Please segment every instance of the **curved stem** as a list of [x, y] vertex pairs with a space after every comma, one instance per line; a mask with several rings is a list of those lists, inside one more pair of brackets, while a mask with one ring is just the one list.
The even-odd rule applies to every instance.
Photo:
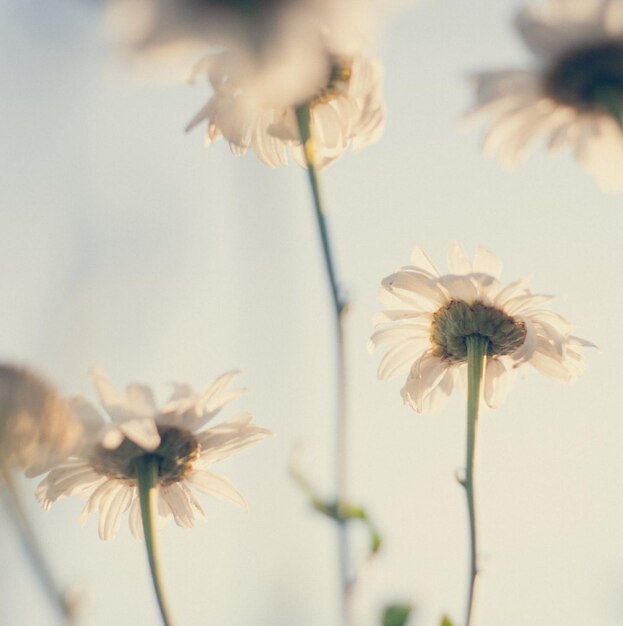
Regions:
[[136, 469], [144, 536], [149, 564], [154, 587], [164, 626], [171, 626], [172, 624], [166, 600], [161, 583], [160, 568], [155, 519], [157, 503], [157, 466], [155, 458], [151, 455], [144, 455], [136, 460], [135, 465]]
[[[330, 285], [336, 328], [336, 359], [337, 363], [336, 386], [336, 486], [338, 510], [347, 504], [347, 441], [345, 351], [344, 338], [344, 323], [347, 310], [347, 302], [340, 293], [319, 185], [315, 162], [315, 147], [311, 125], [311, 117], [309, 105], [305, 104], [296, 108], [295, 112], [304, 152], [316, 219], [321, 240], [325, 266]], [[347, 524], [338, 523], [338, 555], [342, 603], [341, 616], [343, 625], [348, 623], [347, 613], [350, 591], [353, 582], [350, 573], [350, 559]]]
[[19, 532], [23, 546], [30, 560], [31, 565], [46, 593], [61, 615], [64, 622], [70, 624], [73, 620], [74, 608], [68, 600], [65, 593], [58, 588], [33, 530], [23, 507], [10, 470], [3, 466], [0, 470], [0, 480], [4, 479], [6, 489], [4, 493], [4, 500], [8, 514]]
[[477, 556], [477, 537], [474, 486], [474, 469], [476, 438], [480, 396], [488, 339], [480, 335], [466, 336], [468, 375], [467, 441], [466, 462], [466, 471], [465, 478], [462, 484], [466, 492], [469, 521], [470, 547], [470, 563], [468, 601], [465, 626], [470, 626], [471, 622], [476, 579], [478, 573]]

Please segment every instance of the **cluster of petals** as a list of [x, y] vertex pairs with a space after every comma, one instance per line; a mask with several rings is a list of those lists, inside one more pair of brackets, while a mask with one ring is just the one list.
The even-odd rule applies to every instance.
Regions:
[[[538, 139], [545, 138], [549, 151], [572, 150], [578, 162], [590, 172], [604, 190], [615, 191], [623, 188], [623, 130], [611, 112], [598, 104], [564, 101], [548, 88], [548, 79], [561, 61], [595, 47], [611, 44], [623, 47], [623, 3], [619, 0], [546, 0], [540, 4], [528, 6], [520, 11], [514, 23], [524, 43], [537, 60], [536, 67], [530, 70], [510, 69], [475, 73], [476, 103], [466, 119], [488, 117], [492, 120], [484, 138], [483, 148], [486, 153], [495, 154], [507, 165], [515, 165]], [[619, 108], [623, 101], [622, 92], [613, 104]], [[612, 86], [619, 90], [620, 84]]]
[[151, 57], [165, 61], [197, 52], [203, 54], [207, 48], [217, 46], [257, 53], [264, 58], [275, 57], [278, 51], [293, 53], [300, 62], [321, 54], [327, 42], [343, 50], [356, 44], [361, 37], [361, 32], [370, 30], [373, 13], [369, 0], [238, 0], [107, 0], [107, 19], [111, 32], [128, 54], [137, 57]]
[[82, 433], [81, 426], [66, 403], [49, 384], [38, 375], [25, 368], [4, 364], [0, 366], [0, 467], [5, 470], [18, 468], [26, 471], [27, 475], [33, 476], [38, 474], [69, 455], [78, 441]]
[[373, 350], [380, 346], [389, 347], [379, 365], [378, 378], [387, 379], [409, 372], [402, 393], [403, 401], [418, 412], [433, 413], [443, 409], [456, 384], [465, 389], [467, 380], [467, 363], [446, 360], [435, 355], [431, 335], [434, 314], [451, 301], [461, 301], [470, 305], [477, 301], [502, 312], [525, 325], [526, 332], [523, 344], [511, 354], [486, 357], [482, 397], [489, 407], [496, 408], [505, 400], [518, 368], [528, 363], [547, 376], [562, 382], [572, 382], [585, 372], [583, 348], [592, 344], [572, 335], [573, 326], [558, 314], [541, 306], [552, 297], [532, 294], [524, 278], [504, 286], [500, 281], [501, 263], [491, 251], [478, 247], [472, 263], [459, 243], [452, 243], [448, 252], [448, 274], [442, 275], [421, 248], [414, 248], [410, 266], [403, 267], [383, 280], [381, 296], [387, 309], [376, 317], [377, 329], [370, 339], [369, 348]]
[[296, 105], [310, 103], [310, 124], [314, 140], [316, 167], [322, 168], [336, 159], [350, 146], [356, 151], [378, 140], [383, 130], [385, 117], [382, 90], [383, 69], [380, 62], [357, 53], [347, 59], [349, 76], [347, 81], [336, 83], [336, 88], [330, 94], [317, 97], [325, 87], [332, 68], [321, 63], [305, 74], [305, 83], [287, 78], [291, 73], [289, 65], [273, 65], [257, 73], [247, 61], [241, 61], [237, 52], [228, 51], [206, 57], [195, 67], [191, 80], [203, 74], [211, 83], [214, 94], [188, 125], [187, 131], [203, 123], [207, 124], [206, 144], [210, 145], [222, 137], [227, 140], [233, 153], [239, 156], [251, 148], [262, 161], [272, 168], [288, 165], [288, 152], [299, 165], [306, 166], [295, 111]]
[[245, 507], [244, 499], [226, 478], [209, 470], [213, 464], [265, 438], [270, 432], [253, 424], [251, 415], [244, 412], [211, 428], [203, 428], [231, 401], [244, 393], [245, 389], [231, 389], [230, 385], [239, 372], [232, 371], [221, 376], [199, 394], [185, 385], [175, 385], [171, 398], [161, 407], [157, 408], [151, 388], [139, 384], [128, 385], [124, 393], [116, 389], [102, 371], [96, 369], [91, 372], [101, 403], [110, 419], [105, 420], [96, 407], [80, 396], [70, 399], [71, 405], [84, 424], [86, 436], [74, 455], [51, 470], [35, 491], [37, 498], [46, 511], [56, 501], [66, 496], [77, 495], [88, 500], [79, 521], [82, 525], [93, 511], [99, 511], [99, 535], [103, 540], [111, 539], [118, 531], [122, 515], [129, 510], [129, 528], [136, 538], [142, 537], [142, 520], [136, 480], [130, 477], [115, 477], [99, 472], [95, 461], [98, 450], [116, 451], [125, 441], [130, 441], [148, 454], [156, 450], [161, 442], [159, 428], [172, 427], [191, 435], [198, 445], [198, 456], [179, 481], [158, 484], [157, 524], [162, 527], [172, 519], [183, 528], [193, 527], [196, 519], [204, 519], [205, 513], [193, 490]]

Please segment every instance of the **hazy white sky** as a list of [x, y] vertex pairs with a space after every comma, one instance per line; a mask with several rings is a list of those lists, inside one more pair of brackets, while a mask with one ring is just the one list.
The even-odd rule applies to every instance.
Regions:
[[[297, 443], [310, 478], [330, 493], [332, 474], [332, 325], [330, 304], [304, 172], [296, 167], [270, 171], [252, 155], [234, 159], [225, 144], [203, 149], [201, 131], [186, 136], [182, 129], [209, 95], [204, 85], [155, 85], [130, 74], [98, 30], [98, 11], [75, 0], [5, 0], [0, 3], [0, 121], [2, 184], [0, 267], [0, 357], [38, 365], [66, 391], [93, 394], [85, 372], [97, 363], [120, 385], [135, 380], [150, 382], [164, 398], [170, 380], [201, 386], [230, 368], [241, 368], [249, 394], [223, 415], [246, 409], [278, 436], [222, 465], [250, 503], [248, 513], [203, 497], [209, 519], [190, 532], [172, 526], [160, 534], [166, 584], [177, 625], [329, 626], [336, 623], [335, 537], [330, 523], [312, 514], [286, 473], [287, 458]], [[358, 154], [348, 154], [322, 174], [339, 272], [354, 303], [347, 330], [351, 396], [350, 467], [353, 496], [367, 505], [387, 538], [385, 551], [365, 572], [358, 600], [359, 625], [372, 626], [383, 601], [409, 597], [419, 608], [411, 626], [435, 626], [444, 611], [460, 622], [466, 594], [467, 537], [464, 495], [452, 476], [464, 462], [464, 400], [457, 395], [440, 416], [421, 416], [402, 406], [399, 380], [381, 383], [375, 377], [378, 360], [365, 352], [381, 278], [405, 262], [416, 243], [443, 266], [447, 244], [457, 238], [472, 253], [477, 243], [489, 247], [505, 261], [504, 280], [530, 275], [536, 292], [557, 294], [553, 308], [576, 324], [578, 334], [600, 344], [602, 351], [588, 354], [589, 372], [575, 386], [565, 387], [533, 373], [517, 384], [504, 407], [482, 416], [478, 454], [478, 497], [483, 572], [477, 602], [477, 626], [523, 626], [529, 624], [618, 626], [623, 618], [623, 477], [620, 375], [623, 350], [623, 291], [618, 273], [623, 266], [621, 196], [605, 196], [569, 156], [550, 157], [538, 150], [521, 168], [510, 173], [479, 154], [480, 128], [461, 133], [457, 122], [470, 103], [469, 72], [529, 62], [509, 22], [519, 2], [435, 0], [409, 7], [388, 25], [378, 51], [386, 66], [387, 129], [380, 143]], [[84, 595], [82, 626], [158, 624], [143, 546], [130, 537], [126, 522], [113, 542], [100, 542], [95, 521], [78, 528], [81, 499], [62, 500], [46, 514], [29, 498], [29, 508], [62, 582], [74, 582]], [[21, 555], [14, 532], [2, 516], [0, 622], [9, 625], [53, 624], [53, 616]], [[36, 483], [23, 483], [28, 499]]]

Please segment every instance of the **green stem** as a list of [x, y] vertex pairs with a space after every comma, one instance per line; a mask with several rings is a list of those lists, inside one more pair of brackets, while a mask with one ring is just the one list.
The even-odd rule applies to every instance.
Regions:
[[315, 163], [315, 144], [312, 134], [310, 109], [307, 104], [296, 108], [296, 115], [307, 167], [308, 176], [313, 198], [313, 202], [322, 243], [323, 252], [335, 310], [336, 318], [340, 318], [346, 306], [346, 301], [341, 298], [334, 265], [328, 232]]
[[476, 579], [478, 573], [477, 554], [477, 541], [474, 484], [474, 470], [477, 424], [479, 412], [479, 405], [486, 353], [488, 344], [488, 338], [476, 334], [466, 337], [468, 378], [467, 437], [466, 468], [465, 478], [462, 484], [466, 492], [469, 520], [470, 542], [470, 561], [468, 602], [465, 626], [470, 626], [471, 622]]
[[147, 454], [137, 459], [135, 463], [141, 510], [143, 529], [148, 559], [153, 583], [164, 626], [171, 626], [172, 624], [161, 582], [156, 526], [155, 521], [157, 502], [157, 464], [154, 456]]
[[23, 546], [30, 560], [31, 565], [40, 582], [50, 599], [61, 615], [64, 622], [68, 624], [72, 623], [74, 613], [72, 604], [68, 600], [66, 594], [58, 588], [48, 565], [23, 507], [10, 470], [4, 466], [0, 471], [0, 480], [4, 480], [5, 489], [3, 494], [7, 512], [20, 534]]
[[[311, 123], [311, 114], [309, 105], [305, 104], [296, 108], [295, 112], [304, 153], [317, 224], [321, 240], [326, 270], [330, 285], [336, 328], [336, 358], [337, 362], [336, 389], [337, 396], [336, 407], [336, 486], [338, 507], [342, 507], [348, 501], [347, 486], [347, 432], [346, 409], [346, 373], [344, 335], [344, 319], [348, 309], [346, 300], [341, 296], [336, 273], [315, 163], [315, 147]], [[338, 523], [338, 559], [342, 598], [341, 623], [348, 624], [348, 607], [352, 583], [349, 565], [350, 561], [347, 525]]]

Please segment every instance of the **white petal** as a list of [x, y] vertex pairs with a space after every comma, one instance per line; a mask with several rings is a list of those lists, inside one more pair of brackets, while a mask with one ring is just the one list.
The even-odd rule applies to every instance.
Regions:
[[116, 426], [110, 425], [109, 427], [102, 430], [100, 437], [100, 442], [102, 446], [106, 449], [110, 450], [114, 450], [118, 448], [121, 444], [125, 438], [123, 432]]
[[229, 386], [236, 377], [242, 373], [238, 370], [233, 370], [222, 375], [209, 385], [202, 395], [202, 400], [205, 410], [211, 412], [220, 409], [231, 400], [231, 394], [235, 394], [234, 397], [246, 393], [245, 389], [226, 391]]
[[432, 277], [437, 278], [441, 276], [438, 270], [427, 254], [425, 253], [423, 249], [419, 247], [415, 247], [411, 254], [411, 263], [419, 269], [427, 273]]
[[576, 336], [568, 336], [568, 344], [573, 345], [584, 347], [588, 347], [595, 348], [599, 350], [599, 347], [593, 343], [589, 341]]
[[463, 301], [471, 305], [478, 297], [478, 291], [473, 281], [470, 276], [449, 275], [445, 275], [440, 278], [441, 284], [446, 288], [449, 294], [450, 298]]
[[129, 525], [131, 533], [135, 539], [141, 540], [143, 537], [143, 529], [141, 512], [140, 505], [140, 499], [134, 494], [130, 509], [129, 516]]
[[538, 335], [536, 330], [529, 318], [525, 317], [520, 319], [524, 322], [526, 329], [526, 336], [523, 343], [518, 350], [511, 354], [510, 357], [515, 363], [515, 367], [519, 366], [522, 362], [528, 361], [533, 355], [537, 345]]
[[476, 248], [476, 251], [473, 264], [473, 273], [482, 273], [490, 275], [499, 280], [501, 276], [502, 268], [502, 264], [498, 257], [490, 251], [480, 246]]
[[512, 316], [512, 315], [516, 315], [533, 307], [552, 300], [553, 296], [538, 295], [531, 294], [527, 295], [517, 296], [506, 301], [504, 305], [505, 312]]
[[461, 245], [457, 242], [452, 242], [449, 246], [448, 250], [447, 261], [448, 268], [451, 274], [462, 275], [472, 273], [472, 266], [470, 261]]
[[228, 501], [242, 508], [247, 508], [245, 500], [230, 482], [224, 477], [218, 474], [206, 471], [198, 470], [187, 475], [186, 479], [195, 488], [203, 493], [210, 495], [219, 499]]
[[484, 386], [484, 398], [487, 405], [492, 408], [498, 408], [505, 400], [512, 386], [514, 379], [516, 370], [509, 366], [504, 360], [496, 358], [488, 358], [486, 364]]
[[511, 283], [502, 289], [500, 291], [495, 298], [494, 303], [501, 308], [504, 308], [506, 302], [520, 295], [529, 295], [528, 284], [528, 279], [520, 279]]
[[153, 416], [157, 411], [157, 409], [152, 390], [148, 386], [135, 383], [133, 383], [126, 386], [126, 397], [128, 403], [137, 414], [147, 416]]
[[454, 388], [458, 371], [456, 367], [452, 366], [447, 368], [439, 382], [430, 392], [421, 399], [420, 407], [421, 413], [431, 414], [435, 414], [444, 409]]
[[385, 289], [404, 302], [418, 308], [423, 312], [432, 312], [444, 305], [447, 301], [445, 296], [435, 282], [422, 275], [409, 272], [402, 271], [393, 274], [383, 279], [382, 284]]
[[119, 529], [120, 521], [122, 513], [127, 509], [131, 502], [132, 490], [128, 485], [118, 484], [103, 503], [100, 509], [99, 526], [99, 535], [102, 540], [109, 540], [113, 538]]
[[447, 370], [449, 364], [429, 353], [425, 353], [413, 366], [406, 386], [411, 400], [417, 411], [422, 412], [424, 405], [423, 400], [440, 382]]
[[373, 321], [375, 326], [391, 321], [412, 320], [425, 321], [429, 326], [432, 321], [432, 315], [429, 313], [416, 312], [412, 310], [387, 310], [381, 312], [374, 316]]
[[369, 351], [373, 351], [380, 346], [387, 343], [396, 343], [416, 338], [428, 337], [430, 334], [430, 322], [426, 319], [420, 322], [413, 322], [389, 326], [375, 331], [368, 342]]
[[177, 483], [173, 484], [159, 489], [159, 496], [163, 498], [169, 506], [173, 515], [176, 524], [184, 528], [192, 528], [195, 524], [195, 515], [188, 497], [186, 493], [180, 487]]
[[160, 445], [161, 439], [157, 429], [156, 422], [152, 419], [136, 419], [122, 422], [118, 424], [118, 428], [125, 436], [128, 439], [147, 451], [153, 451]]
[[197, 437], [201, 447], [200, 458], [201, 464], [205, 466], [209, 465], [228, 457], [233, 454], [262, 440], [273, 433], [266, 429], [252, 425], [243, 426], [234, 420], [230, 420], [218, 426], [199, 433]]
[[128, 394], [124, 394], [118, 391], [101, 369], [93, 368], [90, 372], [91, 378], [96, 387], [101, 402], [104, 407], [113, 420], [120, 421], [142, 418], [153, 417], [155, 410], [152, 399], [151, 403], [145, 393], [145, 388], [138, 385], [128, 386]]
[[427, 335], [426, 337], [414, 338], [394, 346], [387, 351], [380, 362], [377, 374], [378, 378], [382, 380], [387, 380], [399, 374], [409, 370], [412, 366], [422, 355], [427, 350], [431, 347], [430, 339]]
[[539, 340], [537, 347], [529, 362], [533, 366], [542, 373], [549, 377], [562, 382], [569, 383], [575, 378], [566, 365], [564, 356], [559, 355], [554, 348], [543, 340]]

